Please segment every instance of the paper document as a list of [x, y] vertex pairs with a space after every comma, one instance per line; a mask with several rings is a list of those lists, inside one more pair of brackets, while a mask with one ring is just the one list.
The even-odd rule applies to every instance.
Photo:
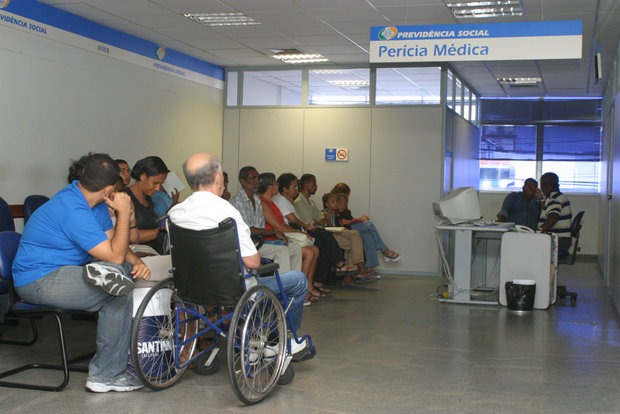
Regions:
[[173, 193], [182, 191], [185, 187], [183, 183], [180, 180], [176, 173], [172, 171], [170, 171], [167, 176], [166, 180], [162, 185], [166, 192], [170, 195], [174, 194]]

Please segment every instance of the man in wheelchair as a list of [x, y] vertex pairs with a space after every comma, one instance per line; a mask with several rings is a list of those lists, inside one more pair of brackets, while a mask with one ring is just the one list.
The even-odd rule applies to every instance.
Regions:
[[[192, 195], [169, 211], [170, 220], [178, 226], [193, 230], [204, 230], [218, 227], [220, 222], [230, 217], [236, 220], [241, 257], [245, 266], [250, 270], [259, 268], [261, 264], [260, 256], [251, 237], [250, 228], [243, 220], [240, 213], [227, 201], [220, 197], [224, 189], [224, 178], [221, 163], [214, 155], [207, 153], [199, 153], [189, 157], [183, 165], [183, 171], [188, 184], [193, 191]], [[289, 315], [292, 327], [296, 331], [300, 328], [301, 324], [304, 299], [307, 291], [307, 281], [305, 276], [301, 271], [293, 271], [281, 273], [280, 277], [285, 294], [293, 299], [289, 311]], [[291, 352], [294, 362], [305, 360], [314, 356], [314, 349], [310, 349], [305, 341], [299, 344], [292, 340], [291, 345]], [[274, 276], [258, 278], [258, 283], [263, 284], [275, 293], [281, 292]]]

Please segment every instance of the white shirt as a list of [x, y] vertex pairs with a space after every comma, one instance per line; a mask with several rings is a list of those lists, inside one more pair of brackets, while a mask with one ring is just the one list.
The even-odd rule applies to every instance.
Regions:
[[236, 221], [241, 255], [243, 257], [251, 256], [257, 253], [254, 243], [251, 238], [251, 234], [249, 226], [244, 222], [239, 211], [232, 206], [229, 202], [210, 192], [206, 191], [196, 191], [185, 200], [173, 207], [168, 213], [172, 222], [181, 227], [196, 230], [202, 230], [216, 228], [220, 222], [227, 218], [231, 217]]
[[290, 222], [287, 218], [287, 214], [288, 215], [292, 213], [295, 214], [295, 210], [294, 207], [287, 198], [280, 194], [278, 194], [273, 197], [273, 202], [277, 205], [281, 212], [286, 223], [286, 224], [290, 224]]

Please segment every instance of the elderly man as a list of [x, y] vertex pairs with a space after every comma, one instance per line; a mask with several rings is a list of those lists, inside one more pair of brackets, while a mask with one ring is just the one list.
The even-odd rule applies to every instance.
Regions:
[[544, 233], [551, 232], [556, 233], [558, 237], [558, 249], [560, 252], [567, 251], [570, 247], [572, 243], [571, 233], [572, 211], [570, 202], [566, 196], [560, 192], [559, 185], [559, 177], [554, 173], [549, 172], [542, 175], [540, 180], [541, 190], [546, 197], [544, 201], [544, 205], [538, 221], [540, 231]]
[[514, 222], [515, 224], [528, 226], [533, 229], [537, 228], [540, 211], [540, 200], [538, 194], [538, 184], [534, 178], [528, 178], [525, 181], [521, 192], [512, 192], [505, 197], [502, 208], [497, 215], [497, 222]]
[[260, 255], [270, 259], [278, 263], [283, 273], [289, 270], [301, 270], [302, 258], [301, 247], [295, 243], [286, 243], [286, 238], [281, 232], [265, 229], [265, 220], [260, 200], [257, 194], [259, 184], [257, 171], [254, 167], [246, 166], [239, 171], [239, 181], [242, 187], [240, 191], [231, 198], [230, 202], [240, 213], [244, 220], [250, 227], [251, 235], [270, 236], [276, 235], [283, 244], [264, 243], [259, 250]]
[[[84, 168], [79, 181], [74, 181], [41, 206], [29, 220], [23, 234], [13, 266], [14, 285], [19, 296], [28, 302], [70, 309], [98, 312], [97, 335], [97, 350], [89, 365], [89, 373], [86, 383], [86, 389], [93, 392], [130, 391], [141, 388], [142, 384], [126, 371], [132, 322], [133, 296], [130, 292], [133, 287], [133, 278], [148, 279], [151, 273], [144, 263], [128, 249], [129, 243], [130, 197], [123, 193], [112, 193], [119, 175], [119, 166], [106, 154], [92, 154], [81, 159]], [[115, 210], [116, 225], [113, 229], [109, 209]], [[89, 263], [94, 259], [104, 262]]]
[[[244, 265], [249, 269], [257, 269], [260, 265], [260, 257], [251, 238], [250, 228], [244, 221], [240, 213], [227, 201], [220, 197], [224, 189], [224, 177], [220, 162], [214, 155], [207, 153], [199, 153], [189, 157], [183, 165], [184, 174], [190, 187], [194, 192], [187, 199], [170, 210], [169, 215], [172, 222], [179, 226], [195, 230], [203, 230], [217, 227], [220, 222], [229, 217], [236, 221], [241, 255]], [[288, 296], [293, 298], [289, 313], [292, 325], [296, 331], [300, 328], [304, 301], [307, 288], [307, 283], [305, 275], [299, 271], [290, 271], [279, 274], [285, 292]], [[257, 278], [258, 283], [263, 284], [276, 293], [280, 292], [275, 276]], [[294, 360], [302, 359], [301, 355], [306, 354], [306, 343], [298, 344], [292, 340], [292, 352]]]

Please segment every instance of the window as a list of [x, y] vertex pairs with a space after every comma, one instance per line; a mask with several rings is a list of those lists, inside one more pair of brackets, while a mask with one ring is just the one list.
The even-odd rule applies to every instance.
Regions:
[[237, 106], [238, 79], [238, 72], [227, 72], [227, 78], [226, 85], [227, 95], [226, 106]]
[[[599, 189], [601, 162], [601, 123], [582, 120], [595, 117], [598, 110], [591, 100], [582, 103], [562, 105], [557, 102], [550, 103], [537, 101], [517, 101], [513, 102], [492, 100], [481, 103], [489, 111], [483, 116], [487, 119], [505, 119], [509, 113], [520, 119], [527, 114], [541, 116], [531, 119], [537, 124], [513, 125], [482, 125], [480, 132], [480, 190], [513, 191], [522, 188], [524, 179], [531, 177], [538, 179], [544, 172], [555, 172], [560, 179], [560, 190], [568, 192], [584, 192], [597, 193]], [[592, 109], [578, 112], [579, 121], [571, 119], [575, 117], [575, 107]], [[542, 118], [550, 118], [548, 108], [553, 108], [553, 121], [546, 121]]]
[[325, 69], [309, 70], [308, 79], [308, 105], [368, 105], [370, 98], [370, 72], [368, 68], [363, 69]]
[[280, 71], [247, 71], [243, 72], [243, 100], [242, 105], [247, 106], [301, 106], [302, 101], [301, 98], [302, 74], [301, 70], [282, 70]]
[[441, 68], [437, 67], [399, 67], [397, 68], [377, 68], [376, 75], [376, 96], [375, 100], [377, 105], [400, 104], [440, 104], [441, 78]]

